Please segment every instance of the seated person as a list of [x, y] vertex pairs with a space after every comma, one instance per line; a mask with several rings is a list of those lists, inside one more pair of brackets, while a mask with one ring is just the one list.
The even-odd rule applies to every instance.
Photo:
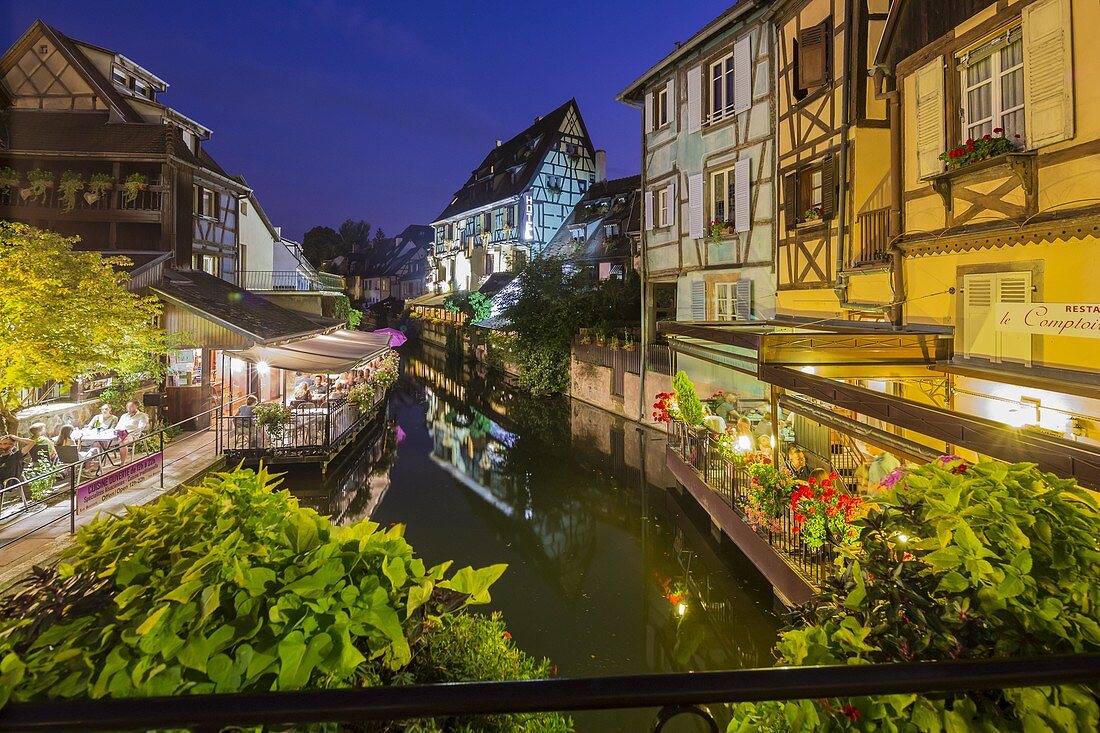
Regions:
[[6, 485], [10, 483], [16, 483], [23, 480], [24, 465], [26, 457], [36, 445], [34, 440], [10, 434], [0, 437], [0, 485]]
[[797, 480], [802, 481], [806, 481], [812, 473], [812, 469], [808, 466], [804, 451], [796, 446], [791, 446], [788, 452], [788, 467], [793, 477]]
[[714, 413], [725, 420], [727, 424], [736, 422], [739, 418], [736, 408], [737, 398], [736, 394], [732, 392], [727, 392], [722, 395], [721, 400], [714, 409]]
[[137, 401], [130, 400], [126, 404], [126, 412], [120, 417], [116, 427], [120, 434], [121, 444], [120, 454], [122, 462], [128, 462], [130, 455], [129, 446], [137, 440], [148, 430], [150, 423], [149, 417], [145, 413], [140, 411]]
[[109, 404], [102, 404], [99, 414], [95, 415], [85, 426], [86, 429], [110, 429], [114, 428], [118, 421], [118, 417], [113, 415], [112, 408]]
[[45, 434], [46, 424], [42, 422], [38, 422], [29, 426], [28, 430], [30, 439], [35, 441], [35, 447], [31, 453], [39, 460], [47, 460], [52, 463], [57, 461], [57, 453], [53, 442]]
[[246, 399], [245, 403], [239, 407], [236, 413], [236, 417], [245, 417], [249, 418], [254, 417], [254, 409], [258, 402], [258, 400], [254, 395], [249, 395]]
[[313, 380], [313, 384], [311, 386], [311, 392], [315, 395], [324, 395], [328, 390], [325, 380], [321, 375], [316, 375]]
[[312, 401], [313, 397], [310, 389], [311, 383], [307, 382], [301, 382], [296, 385], [292, 398], [292, 402], [301, 402]]
[[58, 434], [53, 440], [54, 444], [58, 448], [70, 447], [77, 448], [77, 454], [81, 460], [85, 459], [97, 454], [101, 451], [98, 446], [94, 446], [86, 450], [81, 450], [72, 436], [74, 429], [71, 425], [62, 426]]

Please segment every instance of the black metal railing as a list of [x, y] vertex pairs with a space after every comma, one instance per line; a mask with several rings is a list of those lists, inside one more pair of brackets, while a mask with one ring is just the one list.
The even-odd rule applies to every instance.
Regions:
[[909, 694], [936, 694], [1046, 686], [1060, 684], [1090, 684], [1100, 680], [1100, 654], [1029, 658], [751, 669], [707, 672], [397, 686], [275, 692], [186, 695], [167, 697], [83, 700], [53, 700], [9, 704], [0, 713], [0, 731], [110, 731], [168, 729], [218, 731], [228, 726], [299, 726], [322, 723], [355, 723], [496, 714], [659, 708], [650, 730], [659, 733], [670, 719], [686, 713], [703, 719], [710, 731], [719, 731], [713, 714], [704, 706], [734, 703]]
[[328, 291], [339, 292], [344, 290], [345, 285], [343, 277], [329, 273], [293, 271], [243, 271], [239, 272], [240, 280], [240, 287], [248, 290], [267, 291]]
[[[592, 341], [586, 344], [583, 339], [575, 339], [573, 346], [573, 354], [578, 361], [614, 369], [619, 369], [637, 375], [641, 373], [642, 351], [636, 344], [613, 346], [609, 342], [599, 343]], [[672, 375], [672, 362], [671, 351], [666, 344], [649, 344], [646, 348], [647, 371], [667, 375]]]
[[321, 456], [332, 452], [361, 429], [378, 411], [386, 396], [386, 391], [377, 390], [373, 403], [368, 406], [361, 406], [344, 399], [331, 399], [322, 404], [302, 401], [291, 408], [289, 422], [275, 429], [261, 425], [256, 417], [225, 414], [232, 411], [230, 407], [217, 416], [218, 450], [232, 459], [253, 460], [283, 456]]
[[[746, 507], [751, 479], [745, 467], [719, 453], [712, 433], [704, 428], [692, 428], [681, 422], [675, 421], [668, 425], [668, 444], [678, 456], [698, 473], [704, 484], [717, 493], [740, 517], [746, 524], [750, 524]], [[779, 514], [770, 524], [753, 526], [754, 532], [768, 543], [773, 550], [811, 586], [818, 586], [834, 568], [835, 552], [828, 547], [815, 549], [805, 546], [795, 528], [794, 514], [789, 505], [784, 505]]]

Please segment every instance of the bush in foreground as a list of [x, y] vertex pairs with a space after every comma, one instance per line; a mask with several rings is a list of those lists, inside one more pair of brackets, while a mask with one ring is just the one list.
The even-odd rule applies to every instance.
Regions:
[[[848, 557], [844, 572], [830, 579], [821, 593], [799, 611], [793, 628], [782, 634], [777, 645], [781, 665], [865, 664], [1097, 652], [1100, 647], [1100, 517], [1094, 499], [1074, 483], [1042, 472], [1030, 464], [977, 463], [971, 466], [952, 456], [910, 472], [892, 474], [889, 491], [877, 498], [862, 523], [862, 547]], [[1065, 686], [939, 695], [901, 695], [736, 705], [730, 731], [809, 731], [855, 729], [882, 731], [1096, 731], [1100, 725], [1096, 698], [1085, 686]]]
[[[404, 539], [401, 525], [384, 530], [370, 520], [338, 527], [277, 488], [278, 481], [263, 469], [216, 474], [202, 485], [143, 507], [134, 507], [123, 517], [97, 520], [80, 532], [75, 546], [56, 568], [38, 569], [22, 590], [0, 604], [0, 703], [50, 698], [125, 697], [342, 687], [545, 675], [547, 664], [529, 659], [508, 640], [499, 621], [463, 613], [470, 605], [488, 602], [490, 586], [506, 568], [502, 565], [448, 572], [450, 562], [427, 569]], [[551, 715], [500, 717], [483, 729], [524, 731], [557, 730], [567, 727], [565, 719]], [[433, 650], [461, 645], [468, 639], [467, 652], [482, 657], [477, 667], [455, 663], [453, 650], [442, 660], [433, 659]]]

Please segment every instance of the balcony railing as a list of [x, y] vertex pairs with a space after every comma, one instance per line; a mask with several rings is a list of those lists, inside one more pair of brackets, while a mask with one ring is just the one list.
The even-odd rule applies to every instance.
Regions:
[[887, 206], [860, 213], [857, 218], [860, 234], [858, 246], [853, 255], [851, 264], [856, 266], [879, 263], [884, 263], [889, 257], [890, 221], [890, 210]]
[[323, 291], [342, 292], [345, 286], [343, 277], [329, 273], [290, 271], [241, 271], [240, 276], [240, 286], [248, 290], [265, 291]]
[[38, 196], [31, 195], [30, 188], [0, 188], [0, 207], [44, 209], [56, 211], [65, 215], [73, 215], [75, 219], [88, 212], [160, 212], [162, 205], [162, 200], [169, 192], [169, 186], [154, 182], [135, 192], [132, 200], [120, 184], [96, 197], [87, 190], [77, 193], [71, 209], [65, 212], [66, 205], [59, 187], [56, 183]]
[[[718, 453], [711, 433], [703, 428], [694, 429], [677, 420], [668, 426], [668, 445], [679, 457], [699, 474], [703, 482], [718, 495], [748, 524], [746, 509], [750, 479], [746, 469]], [[827, 547], [816, 550], [806, 547], [795, 530], [794, 514], [786, 504], [771, 527], [753, 527], [754, 532], [766, 542], [784, 562], [792, 568], [812, 587], [817, 587], [834, 568], [835, 553]]]

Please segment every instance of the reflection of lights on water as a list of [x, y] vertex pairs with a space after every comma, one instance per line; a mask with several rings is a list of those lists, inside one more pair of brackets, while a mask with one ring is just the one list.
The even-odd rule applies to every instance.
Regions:
[[686, 614], [686, 608], [687, 608], [685, 603], [682, 602], [677, 605], [677, 614], [682, 617]]
[[534, 514], [531, 508], [527, 507], [524, 511], [524, 519], [529, 520], [533, 518]]

